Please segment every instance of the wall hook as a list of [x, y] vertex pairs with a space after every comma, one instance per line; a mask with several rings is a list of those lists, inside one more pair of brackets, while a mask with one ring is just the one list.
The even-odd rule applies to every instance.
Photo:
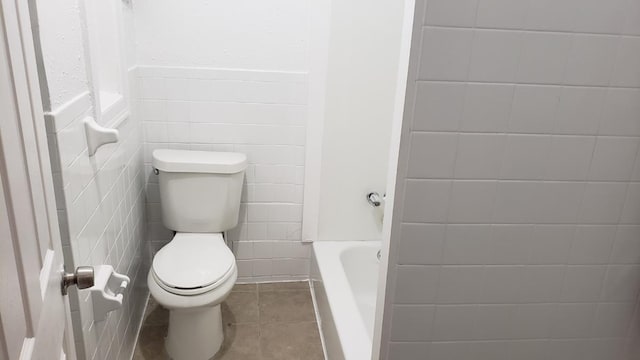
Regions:
[[119, 132], [117, 129], [112, 129], [106, 128], [97, 124], [95, 120], [91, 117], [86, 117], [84, 120], [85, 130], [88, 147], [89, 156], [93, 156], [96, 152], [99, 147], [106, 144], [118, 142]]

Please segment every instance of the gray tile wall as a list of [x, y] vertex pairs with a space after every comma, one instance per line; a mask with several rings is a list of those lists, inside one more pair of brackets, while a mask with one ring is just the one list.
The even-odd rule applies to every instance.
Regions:
[[640, 281], [640, 81], [640, 0], [591, 1], [467, 0], [417, 0], [397, 185], [381, 358], [390, 359], [592, 359], [597, 360], [638, 358], [631, 345], [640, 343], [637, 330]]

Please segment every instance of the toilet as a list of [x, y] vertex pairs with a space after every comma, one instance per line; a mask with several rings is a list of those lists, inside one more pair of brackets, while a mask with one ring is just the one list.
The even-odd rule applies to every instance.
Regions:
[[172, 240], [155, 254], [147, 280], [151, 295], [161, 305], [170, 311], [168, 334], [165, 340], [165, 349], [173, 360], [206, 360], [212, 358], [219, 350], [223, 341], [223, 334], [220, 304], [229, 294], [237, 278], [237, 268], [235, 259], [224, 238], [224, 232], [237, 226], [244, 173], [248, 163], [245, 154], [235, 153], [158, 149], [153, 152], [153, 166], [158, 176], [162, 219], [164, 226], [176, 232]]

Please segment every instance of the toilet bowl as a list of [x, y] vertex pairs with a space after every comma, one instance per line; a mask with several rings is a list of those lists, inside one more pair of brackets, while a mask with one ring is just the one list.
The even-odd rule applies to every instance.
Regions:
[[209, 359], [217, 353], [223, 341], [223, 335], [220, 304], [227, 297], [234, 285], [237, 278], [237, 268], [233, 255], [224, 242], [222, 234], [177, 233], [170, 243], [164, 247], [155, 255], [148, 277], [148, 283], [151, 294], [158, 303], [170, 311], [170, 324], [165, 346], [168, 355], [174, 360]]
[[172, 240], [155, 254], [147, 279], [151, 295], [162, 306], [169, 310], [169, 328], [165, 343], [167, 353], [173, 360], [208, 360], [215, 356], [224, 340], [220, 305], [230, 293], [237, 278], [237, 267], [234, 256], [224, 240], [223, 232], [237, 226], [241, 192], [246, 164], [246, 156], [242, 154], [176, 150], [156, 150], [153, 154], [153, 164], [159, 177], [160, 198], [163, 225], [177, 232]]

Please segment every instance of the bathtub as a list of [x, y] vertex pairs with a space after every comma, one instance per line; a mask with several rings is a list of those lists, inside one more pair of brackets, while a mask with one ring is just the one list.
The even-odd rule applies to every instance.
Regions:
[[312, 291], [327, 360], [365, 360], [371, 358], [373, 330], [374, 325], [377, 287], [379, 264], [376, 255], [380, 247], [380, 241], [316, 241], [313, 245], [313, 252], [311, 269]]

